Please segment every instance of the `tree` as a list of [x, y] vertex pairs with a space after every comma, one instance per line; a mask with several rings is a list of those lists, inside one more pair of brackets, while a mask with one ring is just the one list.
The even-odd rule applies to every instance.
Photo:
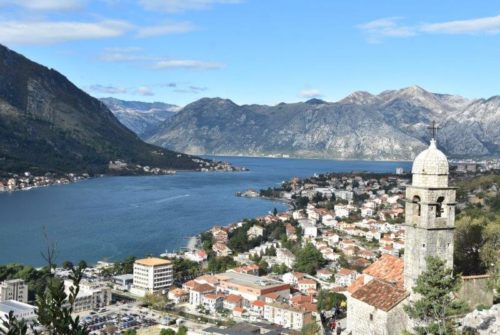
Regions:
[[[73, 318], [72, 315], [75, 301], [79, 291], [80, 282], [83, 276], [83, 272], [86, 266], [85, 262], [80, 262], [79, 266], [71, 268], [71, 273], [69, 277], [73, 284], [69, 290], [69, 294], [65, 293], [64, 281], [51, 275], [47, 282], [46, 290], [42, 293], [37, 295], [36, 302], [36, 312], [39, 324], [44, 328], [43, 334], [58, 335], [88, 335], [89, 331], [85, 326], [80, 324], [79, 316]], [[23, 320], [18, 320], [13, 314], [9, 314], [8, 319], [3, 323], [4, 329], [0, 328], [0, 334], [15, 335], [22, 335], [26, 334], [27, 328]], [[32, 327], [33, 334], [40, 335], [41, 333]], [[49, 255], [49, 264], [53, 264], [53, 258]]]
[[444, 261], [437, 257], [429, 257], [426, 259], [427, 265], [427, 269], [418, 277], [413, 291], [419, 295], [419, 300], [411, 302], [404, 307], [406, 312], [411, 319], [414, 320], [416, 325], [414, 329], [418, 335], [431, 334], [440, 335], [453, 334], [452, 330], [453, 326], [448, 318], [451, 315], [455, 314], [464, 307], [462, 303], [455, 300], [452, 294], [459, 290], [461, 281], [460, 276], [453, 275], [452, 269], [447, 268]]
[[161, 335], [176, 335], [175, 331], [173, 329], [169, 328], [165, 329], [161, 329], [160, 334]]
[[320, 329], [319, 325], [315, 322], [314, 321], [305, 325], [304, 325], [301, 331], [301, 335], [315, 335], [319, 334]]
[[319, 268], [323, 267], [327, 263], [320, 252], [310, 243], [307, 243], [305, 247], [299, 250], [296, 256], [296, 262], [294, 267], [295, 271], [304, 272], [309, 274], [314, 275]]
[[319, 292], [317, 304], [318, 311], [325, 311], [332, 310], [333, 307], [338, 308], [342, 305], [347, 301], [347, 299], [345, 295], [335, 292], [326, 290], [322, 290]]
[[186, 326], [182, 325], [178, 328], [177, 335], [187, 335], [188, 330]]
[[134, 329], [128, 329], [124, 331], [123, 335], [136, 335], [137, 333], [138, 332]]
[[278, 213], [278, 211], [276, 207], [273, 209], [273, 216], [276, 216]]

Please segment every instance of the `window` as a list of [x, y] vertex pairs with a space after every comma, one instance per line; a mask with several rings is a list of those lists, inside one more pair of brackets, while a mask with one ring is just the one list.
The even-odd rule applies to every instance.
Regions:
[[443, 196], [439, 196], [437, 200], [436, 213], [436, 217], [445, 217], [445, 211], [443, 205], [444, 198]]
[[413, 206], [413, 215], [420, 216], [421, 214], [421, 206], [420, 202], [421, 200], [419, 196], [414, 196], [412, 200]]
[[373, 314], [370, 314], [369, 317], [370, 321], [373, 321]]

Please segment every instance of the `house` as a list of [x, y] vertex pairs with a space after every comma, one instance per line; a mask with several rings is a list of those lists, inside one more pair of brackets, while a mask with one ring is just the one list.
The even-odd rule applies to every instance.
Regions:
[[299, 280], [297, 284], [299, 291], [304, 292], [302, 293], [307, 293], [310, 289], [315, 290], [316, 290], [317, 284], [315, 280], [305, 278], [300, 280]]
[[167, 296], [169, 300], [173, 301], [175, 304], [179, 304], [185, 302], [187, 302], [189, 299], [189, 293], [186, 291], [180, 288], [174, 288], [169, 291]]
[[297, 240], [296, 229], [292, 224], [289, 223], [285, 225], [285, 228], [287, 239], [293, 241]]
[[263, 236], [264, 232], [264, 228], [260, 226], [256, 225], [254, 225], [247, 231], [247, 235], [249, 239], [254, 239]]
[[285, 248], [278, 248], [276, 251], [276, 259], [277, 263], [281, 264], [285, 264], [287, 267], [292, 268], [295, 262], [296, 258], [294, 254], [292, 252]]
[[305, 278], [305, 274], [300, 272], [288, 272], [290, 273], [285, 273], [282, 277], [283, 282], [284, 282], [291, 285], [297, 285], [299, 281]]
[[259, 266], [256, 264], [250, 264], [252, 265], [248, 265], [235, 268], [228, 270], [230, 272], [236, 272], [241, 273], [254, 275], [258, 276], [259, 274]]
[[335, 216], [339, 218], [349, 217], [350, 211], [347, 206], [341, 205], [335, 205], [334, 208]]
[[189, 260], [199, 263], [201, 263], [207, 260], [208, 256], [205, 250], [201, 249], [199, 250], [197, 250], [190, 252], [185, 253], [185, 257]]
[[213, 312], [223, 307], [224, 296], [213, 293], [209, 293], [202, 296], [201, 303], [205, 308]]
[[272, 303], [264, 305], [264, 319], [275, 324], [288, 328], [296, 330], [301, 330], [303, 326], [315, 321], [312, 319], [312, 313], [302, 308], [290, 306], [291, 305], [276, 303]]
[[228, 233], [223, 228], [219, 227], [216, 227], [212, 228], [212, 235], [215, 242], [226, 243], [227, 243], [228, 239]]
[[232, 310], [232, 312], [233, 316], [238, 317], [243, 317], [243, 316], [246, 311], [243, 307], [238, 307], [240, 306], [236, 307]]
[[218, 243], [213, 244], [212, 249], [216, 254], [216, 255], [220, 257], [224, 257], [232, 255], [232, 250], [225, 244], [220, 242], [216, 242]]
[[260, 317], [263, 317], [264, 315], [264, 310], [265, 302], [263, 301], [257, 300], [250, 303], [250, 312]]
[[332, 276], [332, 272], [328, 269], [321, 269], [317, 271], [316, 276], [319, 279], [324, 281], [328, 281], [330, 280]]
[[233, 294], [229, 294], [228, 296], [224, 297], [223, 304], [224, 309], [233, 310], [237, 307], [241, 307], [242, 305], [242, 300], [243, 300], [241, 296]]
[[316, 238], [318, 234], [318, 230], [316, 226], [307, 224], [309, 225], [304, 225], [303, 230], [304, 237], [307, 238], [315, 239]]
[[196, 284], [193, 288], [189, 290], [189, 304], [196, 306], [201, 305], [203, 302], [203, 296], [207, 294], [214, 293], [216, 292], [216, 288], [208, 284]]
[[342, 268], [338, 270], [338, 271], [335, 275], [335, 283], [341, 286], [348, 286], [356, 279], [357, 273], [355, 270], [353, 270], [345, 268]]

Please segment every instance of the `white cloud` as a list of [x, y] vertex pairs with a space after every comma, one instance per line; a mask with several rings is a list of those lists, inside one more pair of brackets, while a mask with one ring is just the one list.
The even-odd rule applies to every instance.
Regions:
[[322, 96], [321, 92], [317, 89], [304, 89], [299, 92], [299, 96], [303, 98], [318, 98]]
[[133, 27], [128, 23], [123, 21], [109, 20], [104, 20], [97, 22], [84, 22], [58, 21], [53, 22], [47, 21], [35, 21], [31, 22], [11, 21], [6, 21], [0, 22], [0, 42], [7, 44], [22, 44], [39, 45], [50, 44], [78, 40], [107, 38], [121, 36]]
[[96, 84], [88, 87], [88, 91], [103, 94], [122, 94], [127, 93], [128, 90], [125, 88], [108, 85], [109, 86], [104, 85]]
[[144, 96], [153, 96], [154, 94], [154, 93], [150, 87], [144, 86], [140, 86], [142, 87], [138, 87], [135, 91], [136, 94]]
[[153, 58], [138, 54], [134, 53], [141, 50], [140, 48], [136, 48], [130, 47], [132, 48], [109, 48], [105, 49], [103, 53], [100, 55], [99, 59], [103, 61], [110, 62], [128, 62], [147, 61], [151, 61]]
[[0, 7], [5, 6], [14, 6], [29, 10], [36, 11], [58, 11], [73, 10], [78, 9], [84, 6], [84, 1], [76, 0], [0, 0]]
[[377, 43], [384, 37], [407, 37], [414, 36], [416, 33], [414, 28], [406, 26], [402, 26], [398, 24], [399, 17], [389, 17], [387, 18], [383, 18], [372, 21], [359, 25], [358, 24], [358, 28], [362, 30], [367, 36], [369, 42], [373, 43]]
[[498, 34], [500, 33], [500, 15], [496, 16], [488, 17], [466, 20], [461, 20], [430, 24], [425, 24], [421, 26], [421, 30], [425, 32], [434, 33], [459, 34], [473, 34], [477, 33]]
[[151, 10], [158, 10], [168, 12], [180, 12], [190, 10], [199, 10], [211, 8], [213, 5], [220, 4], [233, 4], [240, 3], [242, 0], [140, 0], [140, 4], [146, 9]]
[[136, 37], [140, 37], [140, 38], [156, 36], [171, 34], [186, 33], [194, 30], [195, 28], [193, 24], [189, 22], [172, 22], [161, 25], [153, 26], [139, 28], [137, 32]]
[[421, 24], [410, 26], [406, 26], [399, 23], [401, 17], [394, 17], [382, 18], [356, 26], [365, 33], [369, 42], [374, 43], [380, 42], [384, 37], [410, 37], [415, 35], [428, 33], [439, 34], [500, 34], [500, 15], [496, 16], [463, 20]]
[[224, 67], [223, 64], [211, 62], [195, 60], [188, 60], [172, 59], [167, 60], [159, 60], [152, 66], [157, 69], [218, 69]]

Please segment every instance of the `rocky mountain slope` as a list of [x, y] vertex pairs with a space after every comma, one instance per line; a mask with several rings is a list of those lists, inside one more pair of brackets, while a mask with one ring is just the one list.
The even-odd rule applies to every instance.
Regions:
[[160, 102], [151, 103], [135, 101], [126, 101], [110, 97], [100, 99], [118, 119], [123, 124], [137, 134], [142, 138], [146, 137], [157, 132], [160, 125], [169, 118], [174, 115], [178, 108], [177, 106]]
[[358, 91], [335, 103], [314, 99], [304, 102], [287, 104], [281, 103], [275, 106], [257, 105], [238, 105], [229, 100], [217, 98], [204, 98], [186, 106], [162, 125], [160, 130], [148, 138], [150, 142], [172, 149], [195, 154], [241, 155], [287, 155], [301, 157], [355, 159], [411, 159], [428, 144], [429, 136], [428, 126], [433, 119], [441, 128], [438, 134], [438, 145], [452, 157], [500, 156], [500, 95], [487, 99], [469, 100], [459, 96], [432, 93], [416, 86], [398, 90], [385, 91], [378, 95]]
[[163, 168], [186, 169], [198, 169], [200, 164], [195, 158], [148, 144], [139, 139], [134, 133], [121, 124], [103, 103], [85, 93], [58, 72], [40, 65], [5, 47], [0, 45], [0, 171], [22, 172], [28, 170], [35, 172], [53, 171], [58, 172], [107, 172], [109, 160], [121, 160], [128, 163], [146, 165]]

